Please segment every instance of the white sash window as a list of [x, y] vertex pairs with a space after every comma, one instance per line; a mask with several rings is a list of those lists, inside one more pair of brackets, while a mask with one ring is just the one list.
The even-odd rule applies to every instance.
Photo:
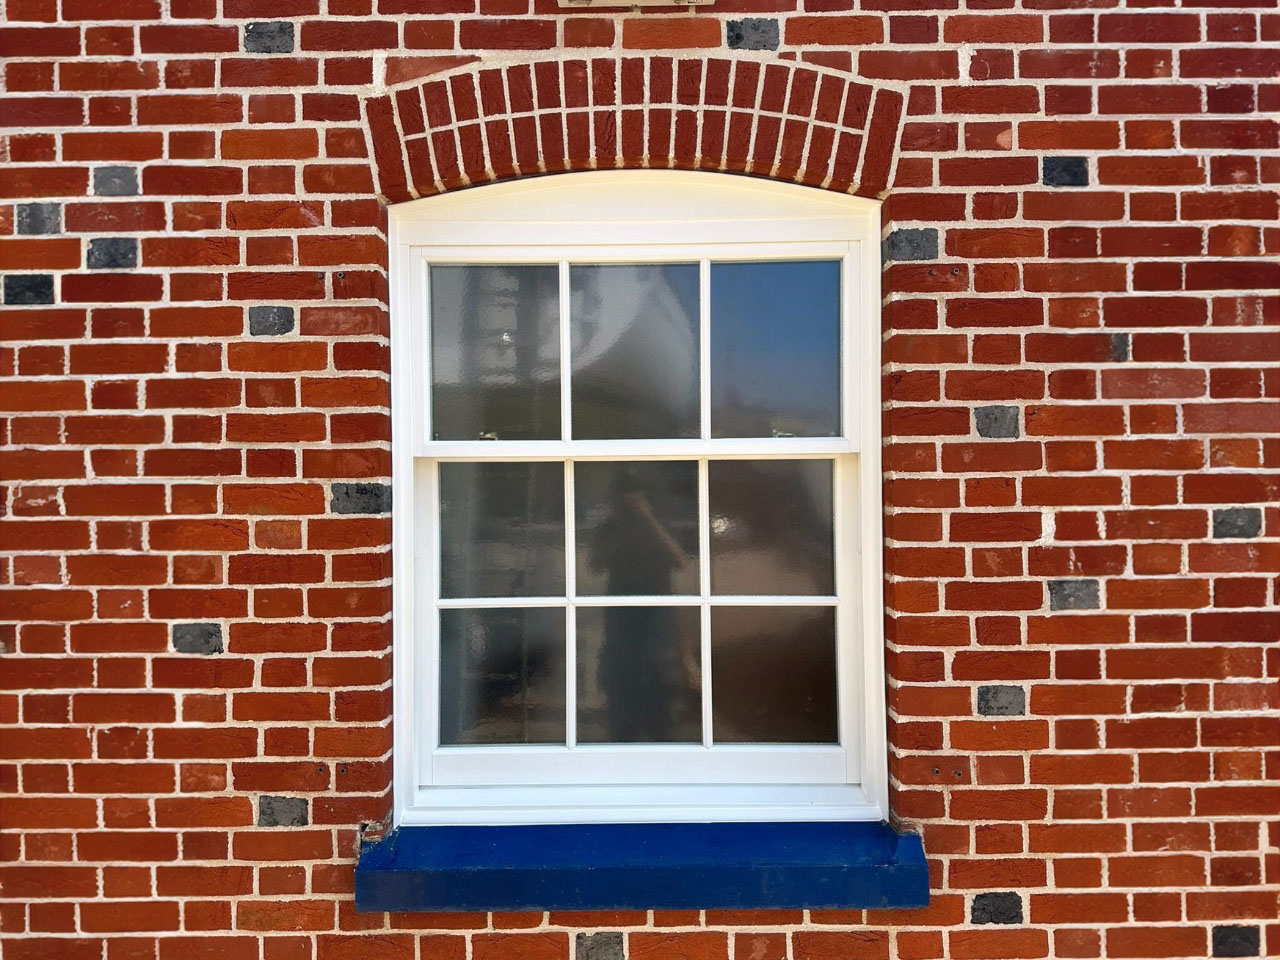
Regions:
[[396, 824], [524, 823], [687, 820], [881, 819], [887, 816], [880, 555], [879, 204], [805, 188], [721, 174], [604, 170], [481, 187], [391, 208], [394, 512]]

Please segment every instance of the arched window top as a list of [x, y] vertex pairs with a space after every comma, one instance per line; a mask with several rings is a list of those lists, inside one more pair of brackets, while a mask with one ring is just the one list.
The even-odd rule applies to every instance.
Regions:
[[714, 172], [666, 170], [605, 170], [536, 177], [491, 184], [395, 205], [391, 210], [395, 243], [468, 243], [471, 239], [515, 243], [595, 242], [613, 244], [676, 241], [711, 243], [758, 241], [879, 239], [881, 202], [785, 182]]

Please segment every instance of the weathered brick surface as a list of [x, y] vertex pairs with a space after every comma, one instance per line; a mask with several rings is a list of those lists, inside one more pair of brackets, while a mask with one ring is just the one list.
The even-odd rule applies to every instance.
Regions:
[[[0, 847], [0, 927], [4, 957], [503, 960], [738, 959], [1259, 956], [1280, 954], [1275, 895], [1280, 608], [1280, 343], [1277, 337], [1280, 23], [1273, 0], [1234, 3], [717, 0], [712, 10], [564, 10], [546, 0], [5, 0], [0, 32], [5, 94], [0, 109], [0, 472]], [[885, 198], [886, 598], [893, 812], [926, 838], [935, 896], [927, 911], [626, 911], [604, 914], [357, 916], [350, 900], [357, 833], [389, 812], [389, 486], [385, 213], [382, 204], [518, 175], [637, 166], [727, 170]]]

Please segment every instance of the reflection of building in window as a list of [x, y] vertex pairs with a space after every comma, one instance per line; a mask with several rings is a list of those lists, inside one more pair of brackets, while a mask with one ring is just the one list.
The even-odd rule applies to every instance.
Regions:
[[441, 610], [440, 653], [440, 743], [447, 744], [518, 743], [562, 743], [565, 735], [565, 633], [562, 609], [505, 609]]
[[558, 269], [554, 265], [454, 266], [433, 266], [429, 272], [432, 325], [433, 432], [437, 439], [552, 439], [560, 436], [558, 301]]
[[699, 357], [698, 268], [697, 264], [572, 266], [571, 270], [571, 353], [574, 436], [578, 438], [691, 437], [699, 436]]

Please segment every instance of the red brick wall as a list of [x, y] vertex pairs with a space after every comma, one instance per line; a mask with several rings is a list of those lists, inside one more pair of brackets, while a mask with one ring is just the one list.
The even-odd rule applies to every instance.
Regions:
[[[155, 958], [613, 960], [624, 945], [632, 960], [1231, 956], [1280, 952], [1275, 898], [1280, 594], [1280, 337], [1277, 333], [1277, 126], [1280, 19], [1269, 0], [1237, 5], [987, 0], [870, 0], [721, 0], [702, 13], [565, 12], [542, 0], [388, 0], [6, 0], [0, 180], [0, 409], [4, 409], [0, 587], [0, 924], [5, 960]], [[935, 877], [928, 910], [369, 916], [352, 911], [350, 870], [360, 828], [389, 810], [388, 447], [384, 218], [375, 189], [398, 200], [506, 172], [489, 151], [481, 167], [422, 167], [397, 126], [389, 147], [410, 152], [402, 191], [375, 177], [362, 103], [460, 71], [544, 60], [613, 62], [628, 53], [733, 62], [792, 59], [819, 70], [787, 71], [904, 102], [897, 153], [886, 151], [887, 626], [895, 814], [923, 834]], [[840, 118], [821, 178], [779, 109], [746, 107], [761, 148], [724, 166], [882, 194], [866, 173], [872, 133]], [[542, 151], [547, 169], [616, 163], [719, 167], [715, 146], [679, 139], [679, 106], [705, 105], [711, 70], [657, 106], [669, 133], [583, 153]], [[858, 134], [860, 165], [839, 156], [839, 131]]]

